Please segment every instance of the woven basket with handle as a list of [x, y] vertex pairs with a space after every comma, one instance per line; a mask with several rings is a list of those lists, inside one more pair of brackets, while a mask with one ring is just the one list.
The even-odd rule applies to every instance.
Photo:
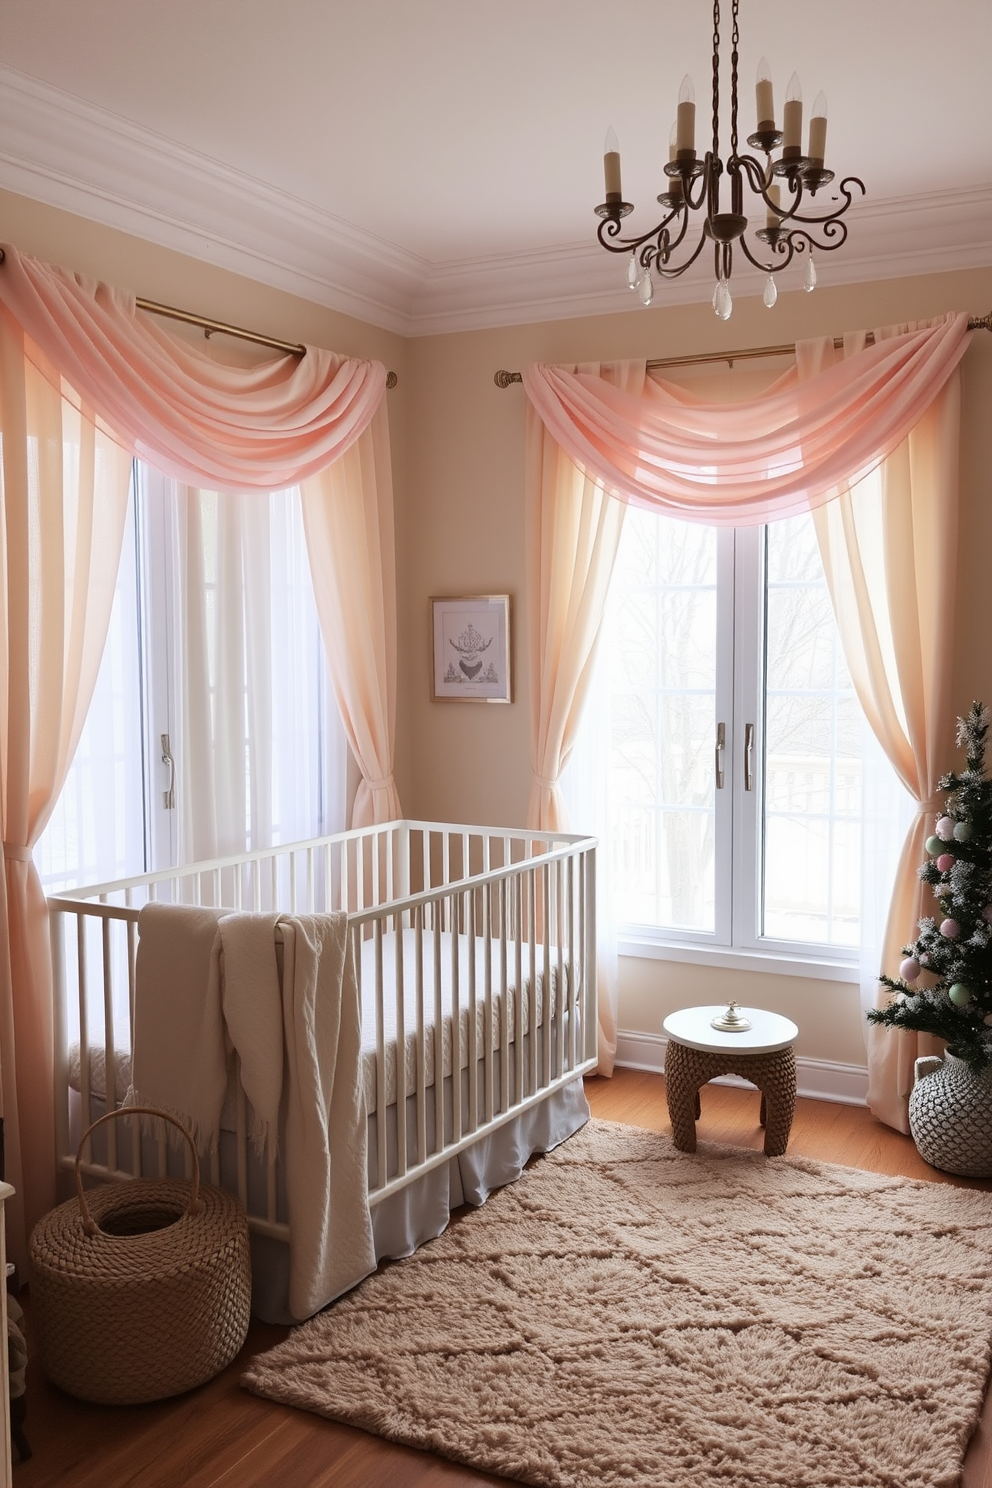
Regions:
[[[76, 1197], [47, 1214], [36, 1226], [30, 1240], [32, 1310], [37, 1323], [43, 1367], [51, 1380], [70, 1394], [96, 1403], [131, 1404], [161, 1399], [189, 1390], [218, 1374], [240, 1350], [248, 1330], [251, 1291], [249, 1240], [245, 1212], [236, 1197], [218, 1188], [200, 1184], [196, 1147], [183, 1127], [163, 1112], [132, 1106], [100, 1117], [83, 1135], [76, 1161]], [[80, 1164], [85, 1139], [100, 1125], [121, 1115], [151, 1115], [170, 1121], [185, 1135], [192, 1154], [192, 1180], [132, 1180], [83, 1192]]]

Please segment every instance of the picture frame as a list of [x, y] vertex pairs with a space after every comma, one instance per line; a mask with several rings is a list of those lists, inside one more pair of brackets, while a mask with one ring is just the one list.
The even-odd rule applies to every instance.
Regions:
[[432, 702], [511, 703], [510, 595], [506, 594], [490, 595], [430, 597]]

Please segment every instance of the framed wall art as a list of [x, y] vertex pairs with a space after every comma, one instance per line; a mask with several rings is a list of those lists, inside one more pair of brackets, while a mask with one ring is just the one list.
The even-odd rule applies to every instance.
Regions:
[[510, 596], [505, 594], [461, 597], [432, 597], [430, 601], [432, 644], [432, 701], [511, 702], [510, 655]]

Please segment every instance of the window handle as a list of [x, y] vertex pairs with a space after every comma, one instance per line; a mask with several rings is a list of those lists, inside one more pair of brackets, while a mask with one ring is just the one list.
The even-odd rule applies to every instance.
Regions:
[[744, 730], [744, 789], [751, 792], [754, 788], [754, 755], [755, 727], [753, 723], [747, 723]]
[[176, 773], [175, 762], [171, 752], [170, 737], [167, 733], [161, 734], [162, 762], [168, 765], [170, 770], [169, 785], [163, 794], [164, 809], [171, 810], [175, 809], [175, 783]]
[[716, 730], [715, 757], [715, 771], [716, 789], [723, 789], [725, 784], [724, 758], [726, 743], [726, 728], [724, 722], [718, 722]]

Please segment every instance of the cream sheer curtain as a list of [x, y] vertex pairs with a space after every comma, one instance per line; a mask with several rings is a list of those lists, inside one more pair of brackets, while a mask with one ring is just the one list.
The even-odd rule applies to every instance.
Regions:
[[[596, 647], [625, 510], [623, 503], [612, 498], [596, 480], [585, 475], [563, 451], [532, 407], [527, 405], [528, 591], [532, 617], [529, 632], [533, 779], [526, 823], [537, 830], [569, 830], [559, 778], [570, 754], [592, 674]], [[616, 1052], [618, 984], [614, 930], [606, 911], [611, 900], [606, 882], [598, 894], [597, 935], [599, 947], [599, 1073], [612, 1074]], [[627, 362], [580, 368], [636, 396], [644, 389], [645, 363]], [[605, 853], [597, 852], [597, 880], [606, 878]]]
[[[245, 494], [234, 500], [165, 480], [148, 494], [167, 503], [175, 516], [180, 557], [175, 596], [174, 648], [181, 655], [178, 724], [174, 740], [180, 813], [179, 858], [186, 863], [297, 840], [344, 828], [346, 808], [346, 745], [341, 727], [315, 688], [320, 658], [303, 536], [298, 491]], [[319, 781], [323, 821], [316, 820]]]
[[99, 426], [92, 410], [61, 383], [57, 370], [8, 318], [0, 315], [0, 433], [2, 437], [2, 484], [0, 560], [0, 672], [5, 684], [0, 695], [0, 826], [4, 855], [3, 891], [0, 900], [0, 1074], [7, 1177], [18, 1192], [7, 1208], [7, 1239], [11, 1257], [24, 1271], [29, 1227], [55, 1200], [51, 957], [45, 901], [31, 852], [56, 801], [81, 733], [98, 671], [115, 590], [128, 497], [130, 458]]
[[[941, 801], [935, 790], [955, 748], [952, 696], [954, 604], [958, 527], [958, 470], [960, 419], [960, 374], [955, 371], [903, 442], [884, 460], [878, 479], [842, 487], [836, 499], [814, 510], [813, 516], [846, 659], [866, 720], [903, 784], [917, 804], [897, 869], [887, 923], [875, 968], [897, 976], [902, 946], [914, 938], [918, 918], [933, 912], [932, 898], [917, 876]], [[907, 1105], [915, 1059], [941, 1047], [929, 1035], [865, 1025], [869, 1070], [868, 1106], [884, 1122], [908, 1133]], [[858, 355], [862, 338], [850, 337], [839, 354], [829, 342], [807, 342], [796, 348], [801, 377], [813, 377], [836, 358]], [[922, 328], [908, 325], [876, 331], [879, 340]], [[876, 980], [870, 991], [872, 1006], [880, 1003], [883, 993]]]
[[353, 827], [397, 819], [403, 814], [393, 776], [396, 696], [395, 556], [392, 489], [387, 412], [383, 402], [363, 435], [338, 461], [302, 485], [303, 514], [318, 611], [336, 697], [347, 736], [363, 776], [353, 808]]

